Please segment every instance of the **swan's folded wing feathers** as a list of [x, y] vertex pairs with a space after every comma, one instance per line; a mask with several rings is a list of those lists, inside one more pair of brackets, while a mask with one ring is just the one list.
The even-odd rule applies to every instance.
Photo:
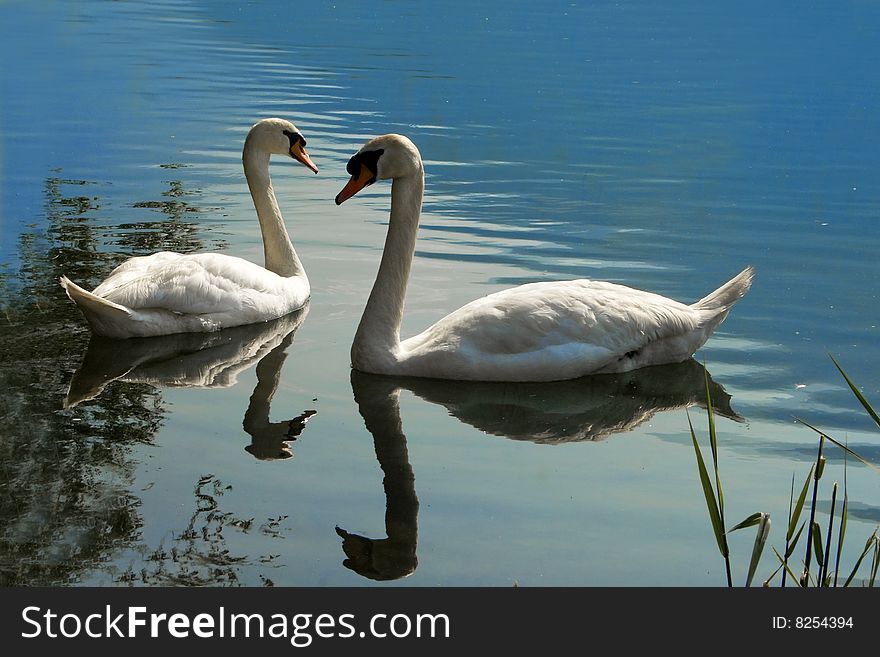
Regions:
[[133, 309], [159, 308], [182, 314], [203, 314], [253, 309], [279, 293], [282, 282], [280, 277], [249, 261], [221, 254], [196, 254], [186, 255], [159, 253], [152, 256], [132, 259], [116, 269], [95, 291], [99, 296]]
[[422, 343], [448, 341], [453, 335], [460, 344], [469, 343], [484, 353], [507, 354], [527, 353], [555, 346], [570, 345], [591, 345], [613, 353], [624, 353], [638, 349], [651, 341], [686, 332], [696, 327], [699, 318], [688, 306], [654, 294], [614, 284], [587, 280], [527, 284], [475, 300], [447, 316], [422, 334], [411, 339]]

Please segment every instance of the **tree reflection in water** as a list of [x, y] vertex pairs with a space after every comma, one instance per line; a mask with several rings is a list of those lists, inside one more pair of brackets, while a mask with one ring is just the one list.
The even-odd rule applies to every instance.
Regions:
[[[123, 214], [129, 218], [158, 213], [158, 218], [119, 224], [108, 223], [102, 210], [101, 186], [91, 181], [64, 179], [57, 170], [45, 182], [45, 222], [24, 231], [18, 239], [19, 270], [0, 272], [0, 387], [4, 391], [0, 399], [0, 586], [73, 584], [88, 570], [104, 568], [111, 551], [136, 545], [140, 538], [139, 499], [130, 492], [134, 469], [130, 448], [139, 443], [151, 443], [166, 413], [161, 392], [147, 381], [108, 385], [95, 397], [73, 408], [62, 408], [71, 377], [90, 338], [82, 318], [58, 285], [59, 273], [66, 272], [87, 286], [99, 282], [122, 258], [170, 248], [185, 252], [205, 249], [201, 236], [205, 228], [187, 221], [199, 208], [179, 199], [189, 195], [181, 181], [169, 181], [170, 191], [159, 201], [138, 203]], [[260, 429], [259, 412], [249, 424]], [[223, 248], [215, 240], [210, 248]]]
[[[269, 418], [271, 402], [280, 381], [282, 366], [295, 333], [309, 312], [307, 307], [274, 321], [231, 328], [214, 333], [177, 334], [159, 337], [115, 340], [93, 335], [82, 363], [72, 377], [65, 402], [68, 407], [101, 399], [114, 382], [163, 388], [227, 388], [236, 384], [238, 375], [256, 364], [257, 383], [251, 396], [241, 424], [252, 440], [244, 449], [259, 459], [270, 460], [290, 458], [293, 454], [290, 443], [297, 438], [316, 411], [308, 410], [291, 420], [272, 423]], [[281, 518], [267, 520], [254, 526], [254, 519], [241, 519], [220, 510], [220, 498], [227, 489], [214, 475], [204, 475], [194, 489], [196, 506], [187, 527], [173, 538], [169, 547], [163, 545], [152, 551], [141, 548], [145, 563], [139, 570], [131, 567], [119, 575], [120, 581], [153, 585], [238, 585], [238, 568], [255, 563], [248, 556], [231, 554], [226, 547], [224, 530], [228, 528], [246, 533], [255, 529], [268, 536], [280, 537]], [[261, 564], [270, 564], [275, 557], [267, 555], [258, 558]]]
[[[288, 516], [280, 516], [256, 525], [253, 518], [242, 519], [220, 509], [220, 499], [229, 487], [212, 474], [201, 476], [194, 489], [195, 508], [185, 529], [175, 536], [167, 547], [162, 545], [146, 554], [141, 567], [137, 569], [130, 567], [117, 578], [120, 582], [158, 586], [233, 586], [239, 584], [238, 568], [257, 562], [265, 566], [272, 566], [278, 554], [269, 554], [252, 559], [245, 555], [233, 555], [226, 547], [225, 531], [251, 532], [256, 531], [269, 538], [283, 538], [282, 523]], [[264, 587], [275, 585], [271, 579], [261, 576]]]

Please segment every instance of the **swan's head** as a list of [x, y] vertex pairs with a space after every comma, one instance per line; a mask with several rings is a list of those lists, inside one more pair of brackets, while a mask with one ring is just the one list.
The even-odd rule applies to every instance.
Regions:
[[245, 151], [252, 150], [270, 154], [287, 155], [295, 159], [317, 174], [319, 169], [312, 161], [305, 149], [306, 141], [299, 129], [290, 121], [278, 118], [265, 118], [253, 125], [248, 134], [245, 143]]
[[406, 137], [398, 134], [388, 134], [370, 140], [348, 161], [347, 170], [351, 178], [344, 188], [336, 197], [335, 202], [339, 205], [365, 187], [379, 180], [401, 178], [413, 175], [421, 175], [423, 169], [421, 156], [413, 142]]

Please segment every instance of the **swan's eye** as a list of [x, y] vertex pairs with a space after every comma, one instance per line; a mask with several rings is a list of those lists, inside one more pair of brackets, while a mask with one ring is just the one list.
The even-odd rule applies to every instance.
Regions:
[[373, 175], [374, 181], [377, 175], [379, 157], [384, 153], [384, 149], [378, 149], [373, 151], [365, 151], [358, 153], [351, 158], [348, 163], [346, 169], [349, 174], [357, 177], [360, 173], [360, 167], [364, 165]]
[[289, 130], [283, 130], [283, 132], [288, 138], [290, 142], [291, 147], [298, 141], [300, 141], [302, 147], [306, 147], [306, 141], [304, 137], [300, 134]]

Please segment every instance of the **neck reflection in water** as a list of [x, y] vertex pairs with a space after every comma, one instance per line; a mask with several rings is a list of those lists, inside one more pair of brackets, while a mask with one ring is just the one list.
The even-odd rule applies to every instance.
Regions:
[[582, 441], [600, 441], [638, 427], [659, 412], [706, 405], [707, 385], [715, 414], [737, 422], [745, 421], [731, 408], [731, 397], [722, 386], [713, 381], [704, 367], [691, 358], [682, 363], [645, 368], [621, 374], [596, 375], [568, 381], [544, 383], [486, 383], [375, 375], [352, 370], [351, 381], [354, 397], [367, 428], [373, 437], [377, 459], [384, 474], [383, 482], [386, 498], [385, 539], [372, 539], [337, 527], [336, 532], [343, 540], [344, 566], [369, 579], [378, 580], [398, 579], [412, 574], [417, 566], [418, 500], [400, 413], [400, 390], [408, 390], [426, 401], [444, 406], [452, 416], [486, 434], [550, 445]]
[[335, 531], [343, 540], [343, 550], [347, 556], [342, 565], [367, 578], [380, 581], [398, 579], [410, 575], [417, 568], [417, 520], [419, 505], [415, 490], [415, 477], [409, 461], [406, 438], [401, 423], [399, 404], [400, 387], [397, 378], [367, 374], [352, 369], [351, 382], [355, 401], [368, 431], [372, 434], [377, 459], [384, 474], [383, 483], [386, 499], [385, 524], [387, 539], [371, 539], [361, 535], [351, 533], [337, 526]]
[[238, 375], [256, 364], [257, 382], [243, 420], [243, 427], [253, 441], [244, 449], [257, 458], [269, 460], [289, 458], [293, 456], [289, 443], [300, 435], [309, 419], [317, 411], [307, 410], [291, 420], [272, 423], [269, 417], [270, 405], [280, 380], [281, 370], [294, 335], [308, 313], [308, 305], [300, 310], [272, 321], [227, 329], [212, 333], [184, 333], [158, 337], [118, 340], [92, 335], [82, 363], [72, 377], [64, 405], [68, 408], [98, 397], [107, 385], [114, 381], [149, 384], [155, 387], [174, 388], [227, 388], [236, 384]]

